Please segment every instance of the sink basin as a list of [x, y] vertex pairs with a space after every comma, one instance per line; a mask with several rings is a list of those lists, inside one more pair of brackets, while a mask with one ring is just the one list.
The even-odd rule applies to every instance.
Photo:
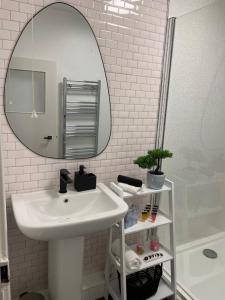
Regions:
[[51, 190], [12, 195], [12, 205], [17, 224], [21, 231], [27, 236], [33, 239], [44, 240], [65, 239], [83, 235], [105, 229], [109, 227], [114, 223], [122, 219], [128, 209], [127, 204], [110, 190], [105, 184], [99, 183], [96, 189], [82, 192], [69, 191], [65, 194], [61, 194], [56, 191]]

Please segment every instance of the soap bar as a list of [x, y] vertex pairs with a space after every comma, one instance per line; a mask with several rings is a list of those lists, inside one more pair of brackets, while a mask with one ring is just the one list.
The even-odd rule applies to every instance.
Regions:
[[121, 175], [118, 175], [117, 181], [123, 183], [124, 183], [137, 187], [141, 187], [142, 185], [142, 181], [138, 179], [133, 178]]

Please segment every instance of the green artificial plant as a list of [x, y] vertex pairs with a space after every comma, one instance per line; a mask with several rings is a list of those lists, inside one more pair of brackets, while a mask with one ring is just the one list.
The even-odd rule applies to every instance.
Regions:
[[153, 174], [158, 175], [162, 175], [163, 173], [161, 170], [162, 159], [169, 158], [173, 157], [173, 153], [168, 150], [159, 149], [155, 149], [153, 150], [149, 150], [147, 154], [148, 155], [138, 157], [135, 161], [134, 159], [134, 163], [138, 165], [139, 167], [151, 170], [152, 168], [154, 169], [150, 172]]

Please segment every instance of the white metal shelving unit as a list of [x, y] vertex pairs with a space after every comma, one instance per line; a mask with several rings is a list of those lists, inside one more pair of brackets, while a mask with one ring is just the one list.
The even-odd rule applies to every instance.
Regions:
[[[169, 297], [174, 300], [176, 300], [176, 262], [175, 243], [174, 234], [175, 230], [174, 217], [174, 186], [172, 182], [167, 179], [162, 189], [158, 190], [150, 189], [146, 188], [142, 191], [137, 193], [135, 197], [139, 197], [148, 195], [159, 194], [163, 192], [168, 192], [169, 196], [169, 214], [167, 215], [160, 210], [160, 208], [154, 223], [149, 221], [142, 222], [138, 221], [138, 223], [126, 229], [124, 227], [124, 219], [120, 222], [112, 226], [110, 230], [109, 245], [107, 260], [106, 262], [105, 275], [107, 291], [106, 292], [106, 298], [109, 293], [114, 300], [127, 300], [126, 285], [126, 276], [131, 274], [165, 262], [170, 262], [171, 272], [171, 278], [170, 283], [162, 276], [157, 293], [148, 299], [151, 300], [160, 300]], [[124, 256], [125, 252], [125, 240], [126, 236], [135, 233], [156, 228], [167, 224], [170, 228], [170, 245], [169, 250], [161, 244], [158, 252], [160, 252], [164, 255], [150, 262], [143, 262], [139, 270], [135, 271], [131, 271], [126, 269]], [[116, 258], [111, 251], [112, 239], [114, 229], [120, 237], [120, 259]], [[116, 270], [120, 273], [121, 285], [121, 291], [120, 293], [118, 279], [110, 279], [110, 264], [114, 266]], [[150, 255], [153, 253], [146, 244], [144, 254], [139, 257], [143, 259], [145, 255]], [[124, 193], [124, 200], [132, 198], [134, 195], [128, 193]], [[129, 247], [135, 249], [135, 245]]]

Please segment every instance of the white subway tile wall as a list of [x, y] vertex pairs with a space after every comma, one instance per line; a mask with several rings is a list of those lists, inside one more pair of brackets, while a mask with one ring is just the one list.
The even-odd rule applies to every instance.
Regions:
[[[4, 115], [3, 102], [4, 79], [11, 52], [22, 29], [28, 20], [43, 7], [56, 1], [42, 0], [0, 0], [0, 89], [1, 97], [0, 108], [2, 127], [1, 135], [3, 148], [5, 189], [8, 199], [12, 193], [28, 192], [52, 188], [58, 185], [58, 174], [60, 168], [67, 168], [73, 173], [81, 162], [97, 175], [99, 181], [107, 182], [115, 179], [119, 173], [144, 178], [146, 173], [133, 164], [133, 160], [138, 156], [143, 154], [149, 149], [154, 147], [156, 131], [164, 36], [167, 16], [167, 0], [76, 0], [64, 1], [80, 10], [86, 16], [96, 35], [99, 44], [106, 70], [111, 98], [112, 118], [112, 132], [110, 142], [104, 152], [95, 158], [82, 161], [68, 161], [45, 158], [34, 154], [23, 146], [14, 135], [8, 125]], [[12, 287], [12, 295], [14, 300], [21, 293], [27, 290], [47, 288], [47, 243], [33, 241], [23, 236], [19, 231], [14, 221], [12, 211], [9, 206], [8, 211], [8, 234], [11, 265]], [[84, 274], [103, 269], [107, 236], [105, 231], [86, 237], [84, 267]]]

